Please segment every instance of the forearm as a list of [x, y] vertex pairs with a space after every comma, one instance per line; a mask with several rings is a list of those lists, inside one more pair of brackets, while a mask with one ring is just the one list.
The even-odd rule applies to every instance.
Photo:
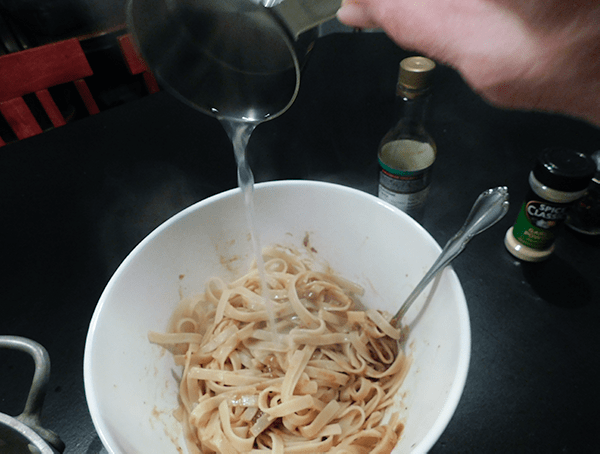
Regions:
[[558, 112], [577, 117], [600, 126], [600, 0], [584, 0], [574, 4], [565, 0], [423, 0], [417, 2], [402, 0], [348, 0], [349, 8], [342, 8], [339, 14], [340, 21], [355, 26], [380, 27], [402, 47], [421, 53], [457, 69], [474, 90], [496, 105], [507, 108], [531, 109]]

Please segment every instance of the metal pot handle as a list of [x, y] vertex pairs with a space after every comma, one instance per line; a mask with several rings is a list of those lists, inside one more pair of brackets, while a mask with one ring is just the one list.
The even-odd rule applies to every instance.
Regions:
[[5, 348], [19, 350], [29, 354], [34, 359], [35, 365], [35, 370], [31, 386], [23, 412], [15, 418], [28, 426], [38, 434], [55, 449], [61, 453], [65, 450], [65, 445], [58, 435], [51, 431], [41, 426], [41, 412], [50, 376], [50, 360], [48, 352], [43, 346], [36, 342], [26, 338], [14, 336], [0, 336], [0, 348]]

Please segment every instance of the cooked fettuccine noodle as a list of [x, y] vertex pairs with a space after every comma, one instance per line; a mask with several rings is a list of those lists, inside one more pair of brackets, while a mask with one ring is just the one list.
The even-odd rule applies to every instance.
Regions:
[[[272, 247], [264, 250], [268, 302], [262, 297], [261, 280], [255, 266], [244, 276], [229, 284], [217, 278], [209, 280], [204, 295], [181, 300], [166, 334], [150, 332], [149, 339], [173, 352], [177, 364], [183, 366], [179, 397], [181, 406], [178, 415], [183, 425], [190, 453], [255, 453], [267, 451], [275, 453], [390, 453], [397, 443], [404, 427], [396, 411], [384, 424], [384, 415], [406, 374], [410, 362], [399, 347], [402, 332], [390, 325], [378, 311], [362, 310], [357, 299], [362, 293], [362, 288], [331, 273], [317, 272], [312, 262], [287, 249]], [[267, 304], [272, 304], [276, 325], [270, 326]]]

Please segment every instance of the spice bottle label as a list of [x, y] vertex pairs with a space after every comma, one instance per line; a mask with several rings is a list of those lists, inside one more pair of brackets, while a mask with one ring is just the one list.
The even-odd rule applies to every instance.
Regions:
[[425, 201], [429, 192], [429, 187], [427, 187], [421, 191], [413, 193], [399, 193], [391, 191], [380, 185], [378, 193], [378, 197], [398, 208], [409, 213], [410, 215], [410, 211], [422, 205]]
[[567, 211], [569, 204], [560, 204], [552, 203], [542, 200], [530, 200], [524, 202], [513, 228], [513, 236], [522, 244], [533, 249], [542, 250], [549, 248], [552, 244], [555, 238], [556, 230], [567, 217]]
[[391, 192], [402, 194], [407, 194], [420, 192], [429, 186], [431, 179], [432, 165], [424, 169], [415, 171], [402, 171], [389, 167], [379, 159], [380, 169], [379, 185]]

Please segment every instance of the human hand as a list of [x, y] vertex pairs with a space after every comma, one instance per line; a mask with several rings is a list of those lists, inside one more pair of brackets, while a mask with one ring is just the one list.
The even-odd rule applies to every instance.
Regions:
[[413, 50], [457, 69], [472, 88], [489, 101], [501, 107], [558, 112], [578, 117], [600, 126], [600, 0], [567, 1], [562, 0], [345, 0], [337, 18], [347, 25], [360, 28], [381, 28], [404, 49]]

